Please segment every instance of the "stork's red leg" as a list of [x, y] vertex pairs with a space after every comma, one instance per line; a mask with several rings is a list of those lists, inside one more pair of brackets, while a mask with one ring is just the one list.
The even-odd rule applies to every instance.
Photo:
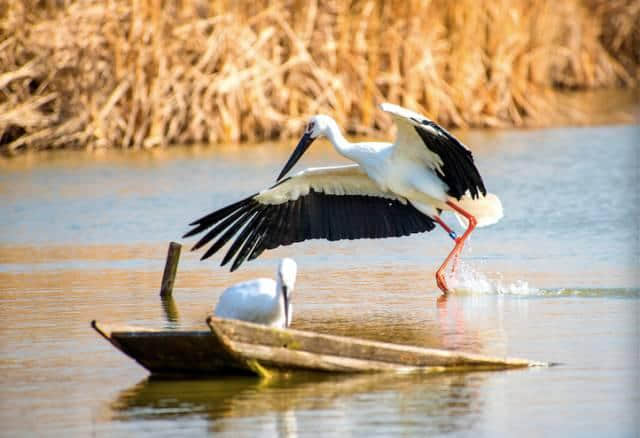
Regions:
[[447, 204], [455, 210], [466, 218], [468, 222], [468, 226], [467, 229], [461, 238], [459, 238], [460, 244], [455, 255], [459, 255], [468, 237], [475, 228], [477, 224], [476, 218], [468, 212], [457, 205], [451, 201], [447, 201]]
[[[444, 267], [448, 262], [454, 252], [453, 250], [447, 258], [436, 274], [436, 281], [439, 288], [446, 294], [448, 290], [444, 277], [442, 273]], [[442, 227], [457, 244], [458, 240], [457, 234], [438, 216], [433, 216], [434, 220]]]
[[[468, 226], [464, 234], [460, 237], [455, 239], [456, 244], [435, 274], [438, 287], [446, 294], [449, 291], [444, 278], [444, 272], [451, 258], [455, 258], [454, 267], [453, 266], [454, 271], [458, 256], [462, 249], [466, 240], [476, 226], [477, 222], [474, 216], [450, 201], [446, 202], [451, 208], [465, 217], [468, 221]], [[436, 221], [453, 237], [455, 234], [443, 221], [436, 217]]]
[[445, 230], [454, 241], [457, 240], [457, 234], [444, 222], [442, 220], [439, 216], [433, 216], [434, 220]]
[[[446, 231], [453, 240], [457, 242], [458, 238], [456, 233], [444, 222], [437, 216], [433, 217], [437, 223]], [[453, 264], [451, 272], [454, 273], [456, 268], [458, 259], [459, 253], [456, 253], [455, 255]]]

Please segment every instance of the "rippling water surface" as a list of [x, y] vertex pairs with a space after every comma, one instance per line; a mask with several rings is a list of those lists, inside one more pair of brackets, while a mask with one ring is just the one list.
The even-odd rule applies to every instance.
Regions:
[[[305, 436], [318, 434], [368, 436], [455, 434], [476, 436], [521, 435], [638, 436], [640, 404], [640, 364], [639, 131], [637, 125], [542, 130], [462, 133], [463, 140], [471, 146], [488, 188], [502, 197], [506, 216], [497, 226], [477, 230], [464, 254], [462, 267], [451, 281], [457, 292], [440, 304], [433, 274], [452, 244], [442, 231], [396, 239], [337, 242], [311, 241], [271, 251], [232, 274], [217, 266], [220, 257], [205, 263], [184, 249], [176, 284], [174, 308], [163, 306], [157, 295], [168, 240], [179, 240], [192, 219], [270, 184], [294, 145], [265, 145], [254, 147], [182, 148], [134, 153], [103, 152], [26, 155], [0, 164], [0, 436], [39, 435], [76, 436], [163, 436], [219, 434], [233, 436]], [[114, 349], [88, 327], [91, 319], [151, 326], [201, 326], [224, 287], [244, 279], [273, 275], [278, 258], [287, 255], [297, 259], [300, 273], [293, 301], [295, 328], [425, 346], [512, 356], [561, 363], [551, 368], [504, 372], [410, 376], [382, 375], [346, 377], [303, 375], [267, 381], [249, 378], [167, 381], [148, 379], [146, 371]], [[343, 162], [329, 147], [317, 144], [302, 161], [313, 166]]]

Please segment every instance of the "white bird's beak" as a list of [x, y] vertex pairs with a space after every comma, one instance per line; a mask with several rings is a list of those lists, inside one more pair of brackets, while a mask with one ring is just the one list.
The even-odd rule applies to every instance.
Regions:
[[287, 286], [283, 284], [282, 288], [283, 292], [284, 305], [285, 323], [285, 327], [288, 327], [289, 323], [288, 313], [289, 301], [289, 293], [288, 286]]

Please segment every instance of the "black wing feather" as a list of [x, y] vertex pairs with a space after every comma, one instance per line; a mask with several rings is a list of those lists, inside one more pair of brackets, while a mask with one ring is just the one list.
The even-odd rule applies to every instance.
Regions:
[[189, 224], [191, 226], [197, 226], [185, 234], [182, 238], [186, 238], [196, 234], [208, 228], [233, 211], [252, 202], [254, 197], [256, 194], [251, 196], [213, 212]]
[[280, 204], [262, 204], [251, 197], [216, 211], [193, 223], [196, 228], [188, 232], [185, 236], [190, 236], [211, 227], [215, 227], [197, 243], [194, 249], [200, 248], [225, 231], [201, 258], [208, 258], [217, 251], [235, 235], [237, 236], [222, 261], [222, 266], [235, 257], [231, 267], [232, 271], [236, 269], [246, 260], [255, 259], [265, 250], [306, 240], [322, 238], [329, 240], [393, 237], [398, 237], [420, 232], [431, 231], [435, 226], [434, 221], [414, 208], [410, 203], [403, 203], [397, 200], [360, 195], [330, 195], [311, 189], [308, 194], [297, 199]]
[[246, 204], [241, 206], [232, 214], [228, 216], [222, 221], [218, 223], [215, 227], [204, 236], [192, 247], [191, 251], [197, 250], [212, 239], [219, 234], [233, 223], [242, 215], [248, 210], [256, 206], [251, 203]]
[[[201, 261], [209, 257], [216, 252], [230, 240], [254, 214], [260, 205], [257, 201], [256, 203], [230, 227], [205, 253], [201, 258]], [[204, 245], [217, 236], [213, 235], [208, 239], [208, 241], [203, 238], [202, 245]]]
[[252, 232], [257, 228], [259, 224], [257, 222], [261, 219], [261, 215], [266, 208], [266, 206], [260, 206], [257, 211], [248, 223], [236, 238], [227, 252], [222, 261], [221, 266], [226, 265], [233, 257], [245, 242], [245, 241], [249, 239]]
[[[486, 195], [486, 189], [480, 174], [474, 163], [472, 153], [453, 136], [434, 122], [425, 119], [420, 121], [414, 119], [414, 121], [429, 127], [414, 126], [416, 131], [423, 141], [428, 149], [437, 154], [443, 162], [440, 172], [437, 168], [436, 173], [440, 179], [446, 183], [449, 188], [447, 193], [459, 200], [468, 190], [474, 200], [479, 194]], [[435, 130], [440, 134], [434, 134], [431, 129]]]
[[231, 269], [234, 270], [242, 264], [245, 260], [255, 249], [261, 236], [262, 230], [263, 225], [267, 219], [268, 215], [261, 212], [259, 215], [259, 220], [255, 227], [255, 231], [251, 234], [244, 244], [238, 255], [234, 261]]

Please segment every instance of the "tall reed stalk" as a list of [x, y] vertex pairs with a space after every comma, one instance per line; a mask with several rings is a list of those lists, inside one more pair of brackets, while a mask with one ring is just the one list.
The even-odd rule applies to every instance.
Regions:
[[640, 0], [493, 0], [485, 3], [472, 0], [357, 0], [351, 1], [181, 0], [0, 0], [0, 152], [11, 153], [22, 150], [67, 147], [104, 147], [141, 148], [178, 143], [252, 142], [298, 135], [307, 116], [322, 112], [330, 114], [351, 133], [366, 134], [388, 127], [391, 120], [374, 107], [380, 101], [392, 101], [424, 113], [446, 126], [485, 126], [494, 127], [551, 124], [563, 109], [554, 100], [552, 90], [623, 86], [637, 88], [640, 72]]

